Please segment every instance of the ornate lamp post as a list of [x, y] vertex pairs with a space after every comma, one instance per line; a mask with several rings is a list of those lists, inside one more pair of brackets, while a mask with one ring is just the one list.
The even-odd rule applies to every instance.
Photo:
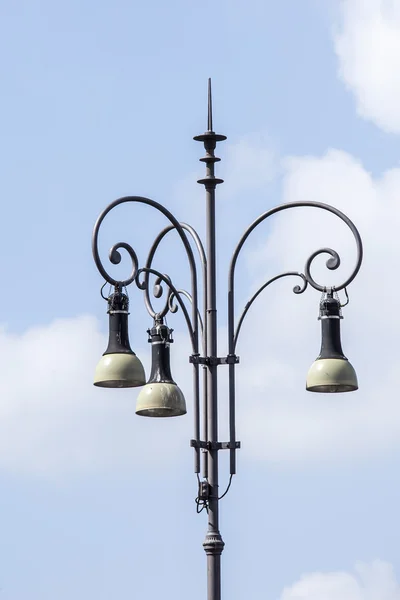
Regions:
[[[208, 130], [193, 139], [204, 143], [206, 154], [201, 160], [206, 166], [206, 176], [197, 182], [205, 186], [206, 200], [206, 244], [205, 249], [197, 232], [189, 225], [180, 222], [162, 205], [148, 198], [133, 196], [121, 198], [111, 203], [100, 215], [94, 227], [92, 246], [95, 263], [102, 276], [115, 290], [107, 299], [109, 319], [109, 344], [96, 369], [94, 385], [105, 387], [143, 387], [137, 399], [137, 414], [152, 417], [178, 416], [186, 413], [185, 398], [171, 376], [169, 356], [172, 332], [163, 321], [168, 312], [176, 313], [179, 305], [185, 318], [193, 351], [189, 358], [193, 371], [194, 438], [191, 442], [195, 455], [195, 470], [198, 480], [197, 510], [207, 509], [208, 527], [203, 545], [207, 556], [208, 600], [221, 600], [221, 579], [220, 560], [224, 544], [219, 528], [219, 490], [218, 459], [220, 450], [230, 450], [230, 483], [236, 471], [236, 452], [240, 445], [235, 434], [235, 369], [239, 360], [236, 354], [236, 346], [243, 321], [250, 307], [259, 294], [274, 281], [287, 276], [298, 276], [302, 282], [293, 289], [295, 294], [302, 294], [309, 285], [322, 294], [319, 317], [322, 325], [322, 341], [320, 354], [310, 369], [307, 377], [306, 389], [316, 392], [346, 392], [358, 389], [357, 378], [354, 369], [343, 353], [340, 338], [341, 307], [337, 292], [347, 287], [358, 273], [362, 260], [362, 242], [358, 231], [350, 219], [335, 207], [316, 202], [295, 202], [280, 205], [260, 215], [244, 232], [232, 256], [228, 276], [228, 356], [218, 357], [217, 343], [216, 260], [215, 193], [217, 185], [224, 182], [215, 176], [215, 163], [220, 160], [214, 153], [217, 143], [227, 138], [213, 131], [212, 114], [211, 85], [209, 80], [208, 97]], [[333, 213], [347, 224], [354, 236], [357, 248], [357, 258], [354, 270], [345, 282], [335, 287], [321, 286], [313, 278], [310, 271], [313, 260], [320, 254], [328, 254], [327, 269], [334, 270], [340, 266], [340, 256], [331, 248], [320, 248], [308, 258], [303, 273], [295, 271], [281, 273], [268, 281], [253, 295], [235, 325], [235, 270], [238, 257], [245, 242], [255, 228], [273, 214], [297, 207], [314, 207]], [[112, 264], [117, 264], [121, 261], [120, 248], [126, 250], [132, 260], [132, 271], [127, 279], [119, 281], [110, 276], [101, 262], [98, 249], [98, 236], [100, 227], [107, 214], [118, 205], [131, 202], [146, 204], [161, 212], [170, 224], [160, 232], [154, 241], [144, 266], [140, 268], [135, 250], [127, 243], [117, 243], [110, 249], [109, 258]], [[154, 325], [148, 331], [152, 349], [152, 367], [150, 377], [146, 385], [143, 365], [131, 349], [128, 336], [129, 300], [123, 290], [133, 282], [143, 292], [146, 307]], [[154, 255], [162, 239], [172, 230], [178, 233], [186, 251], [191, 273], [191, 293], [178, 289], [167, 275], [161, 273], [152, 267]], [[229, 441], [221, 442], [218, 435], [217, 371], [220, 365], [227, 365], [229, 370]], [[150, 297], [150, 274], [157, 278], [152, 292], [157, 299], [163, 294], [162, 282], [167, 288], [166, 303], [161, 311], [155, 312]], [[191, 243], [197, 248], [203, 279], [202, 311], [199, 308], [197, 267]], [[203, 386], [200, 385], [200, 366], [203, 367]], [[191, 302], [191, 311], [187, 307], [185, 301]]]

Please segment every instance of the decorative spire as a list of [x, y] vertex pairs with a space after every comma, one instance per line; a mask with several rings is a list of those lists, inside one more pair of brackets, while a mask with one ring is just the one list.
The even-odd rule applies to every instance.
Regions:
[[198, 160], [206, 163], [206, 177], [197, 181], [198, 183], [203, 184], [207, 187], [215, 187], [218, 183], [223, 183], [223, 179], [219, 179], [214, 176], [214, 163], [220, 161], [220, 158], [216, 157], [214, 153], [217, 142], [227, 140], [226, 136], [222, 134], [216, 134], [213, 130], [212, 100], [211, 78], [208, 79], [208, 117], [207, 122], [208, 130], [203, 134], [194, 137], [194, 140], [203, 142], [206, 152], [206, 156]]
[[212, 111], [212, 95], [211, 82], [211, 78], [209, 78], [208, 81], [208, 132], [213, 132]]

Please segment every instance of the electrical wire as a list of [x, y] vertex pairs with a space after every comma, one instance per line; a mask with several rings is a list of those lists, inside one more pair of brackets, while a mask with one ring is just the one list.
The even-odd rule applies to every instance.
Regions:
[[219, 500], [220, 500], [228, 493], [231, 486], [233, 475], [232, 473], [230, 476], [228, 485], [225, 491], [218, 499]]

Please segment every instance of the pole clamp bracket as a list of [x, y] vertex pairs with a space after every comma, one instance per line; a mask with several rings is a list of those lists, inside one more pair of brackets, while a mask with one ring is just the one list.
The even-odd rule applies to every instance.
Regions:
[[208, 442], [197, 440], [192, 439], [190, 442], [190, 447], [197, 448], [205, 450], [227, 450], [239, 449], [241, 446], [241, 442], [237, 441], [233, 442]]
[[189, 356], [189, 363], [196, 364], [208, 366], [214, 366], [232, 364], [238, 364], [240, 359], [234, 354], [230, 354], [225, 357], [213, 357], [211, 356], [203, 357], [198, 354], [193, 354]]

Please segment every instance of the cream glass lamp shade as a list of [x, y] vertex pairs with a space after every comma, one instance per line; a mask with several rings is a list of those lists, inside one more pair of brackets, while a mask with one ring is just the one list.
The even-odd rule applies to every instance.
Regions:
[[152, 346], [152, 367], [150, 377], [148, 382], [140, 392], [137, 399], [136, 414], [149, 417], [169, 417], [178, 416], [186, 414], [186, 405], [183, 393], [173, 380], [170, 369], [170, 344], [172, 341], [171, 331], [167, 326], [163, 324], [162, 319], [154, 322], [154, 327], [149, 330], [149, 340]]
[[329, 393], [333, 393], [354, 391], [358, 389], [358, 383], [356, 373], [353, 367], [343, 353], [340, 334], [340, 326], [341, 314], [339, 301], [331, 293], [321, 302], [320, 311], [321, 329], [322, 337], [320, 354], [309, 370], [306, 382], [306, 389], [312, 392]]
[[113, 388], [136, 387], [145, 385], [145, 372], [142, 364], [136, 355], [133, 353], [112, 353], [103, 355], [96, 367], [94, 381], [94, 386]]
[[136, 412], [139, 416], [158, 417], [165, 417], [180, 416], [186, 414], [186, 405], [184, 395], [178, 386], [173, 382], [149, 382], [141, 390], [137, 399]]
[[358, 383], [356, 373], [352, 365], [345, 357], [341, 358], [335, 358], [317, 359], [308, 371], [306, 387], [308, 391], [329, 393], [353, 391], [358, 390]]
[[146, 380], [143, 365], [130, 347], [128, 332], [128, 299], [126, 295], [117, 291], [108, 298], [109, 308], [108, 307], [109, 318], [109, 341], [107, 349], [97, 365], [95, 372], [94, 385], [100, 387], [115, 388], [136, 387], [144, 385]]

